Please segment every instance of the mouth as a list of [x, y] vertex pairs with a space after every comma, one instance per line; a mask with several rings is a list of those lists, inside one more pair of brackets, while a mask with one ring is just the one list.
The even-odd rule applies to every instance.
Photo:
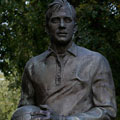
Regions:
[[67, 33], [65, 32], [59, 32], [58, 34], [57, 32], [58, 36], [62, 37], [66, 37]]

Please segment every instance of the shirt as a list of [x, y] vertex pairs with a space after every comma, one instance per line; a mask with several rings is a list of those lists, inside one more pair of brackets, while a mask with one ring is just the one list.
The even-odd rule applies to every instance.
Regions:
[[64, 55], [57, 55], [54, 50], [50, 49], [39, 55], [30, 59], [26, 64], [22, 79], [22, 88], [21, 99], [18, 107], [25, 105], [34, 105], [38, 106], [42, 104], [46, 104], [52, 108], [56, 112], [60, 115], [70, 116], [75, 119], [86, 120], [110, 120], [116, 117], [116, 111], [115, 90], [111, 70], [108, 62], [104, 56], [99, 53], [91, 51], [85, 48], [77, 46], [74, 42]]

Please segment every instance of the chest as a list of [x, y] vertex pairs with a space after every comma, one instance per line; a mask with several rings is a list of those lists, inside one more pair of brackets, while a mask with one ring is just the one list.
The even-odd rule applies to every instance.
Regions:
[[84, 86], [86, 86], [90, 84], [91, 82], [91, 78], [90, 73], [92, 65], [89, 59], [87, 59], [83, 57], [82, 58], [76, 57], [68, 57], [68, 56], [62, 60], [59, 61], [56, 57], [52, 56], [45, 60], [35, 66], [33, 72], [34, 70], [34, 73], [32, 77], [33, 82], [40, 88], [42, 88], [47, 91], [54, 91], [58, 89], [58, 90], [62, 88], [70, 88], [70, 86], [72, 86], [77, 85], [79, 88], [80, 89]]

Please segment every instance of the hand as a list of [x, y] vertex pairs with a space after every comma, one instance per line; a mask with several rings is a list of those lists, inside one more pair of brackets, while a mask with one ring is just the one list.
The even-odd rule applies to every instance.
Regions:
[[30, 120], [65, 120], [65, 117], [61, 115], [59, 115], [50, 108], [49, 106], [45, 105], [41, 105], [39, 106], [41, 110], [38, 112], [33, 112], [32, 115], [32, 119]]
[[78, 117], [74, 116], [67, 116], [65, 120], [80, 120]]
[[40, 107], [42, 110], [46, 110], [50, 112], [50, 120], [65, 120], [65, 116], [59, 115], [52, 109], [47, 105], [40, 105]]
[[32, 112], [31, 115], [31, 120], [50, 120], [50, 113], [46, 105], [41, 105], [40, 107], [40, 111], [36, 112]]

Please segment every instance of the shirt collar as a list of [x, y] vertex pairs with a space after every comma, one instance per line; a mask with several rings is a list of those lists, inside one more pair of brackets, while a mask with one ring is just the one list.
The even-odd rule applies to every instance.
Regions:
[[76, 57], [77, 55], [77, 45], [73, 42], [71, 46], [67, 51]]
[[[69, 47], [67, 51], [71, 54], [76, 57], [77, 55], [77, 45], [73, 42], [71, 46], [72, 47]], [[56, 53], [55, 52], [50, 46], [46, 52], [46, 58], [52, 54], [52, 53]]]

